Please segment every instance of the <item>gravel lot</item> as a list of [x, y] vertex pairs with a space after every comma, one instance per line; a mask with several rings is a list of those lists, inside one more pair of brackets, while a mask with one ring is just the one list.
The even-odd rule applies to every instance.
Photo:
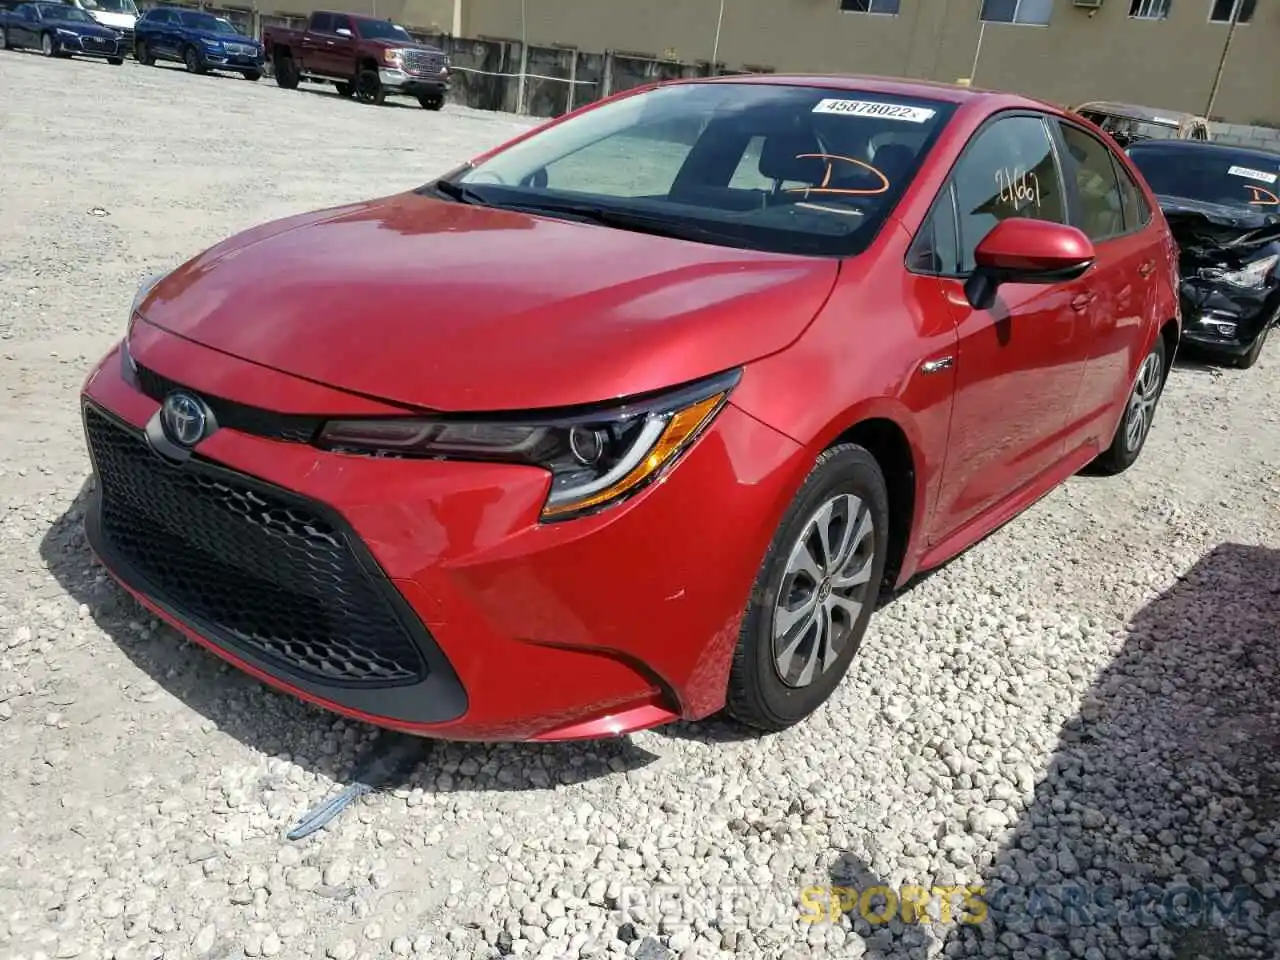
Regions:
[[[721, 722], [674, 727], [604, 744], [524, 747], [426, 744], [414, 769], [302, 842], [283, 834], [348, 775], [374, 732], [273, 693], [163, 629], [114, 587], [88, 557], [78, 499], [88, 471], [75, 397], [87, 368], [122, 332], [135, 284], [233, 232], [275, 217], [406, 189], [518, 131], [521, 120], [459, 109], [369, 108], [330, 95], [127, 64], [119, 67], [0, 52], [0, 957], [42, 957], [533, 957], [746, 958], [983, 956], [1032, 957], [1275, 957], [1280, 923], [1280, 347], [1251, 371], [1176, 369], [1143, 461], [1121, 479], [1077, 478], [1003, 531], [885, 606], [837, 699], [806, 725], [770, 739], [747, 739]], [[804, 886], [981, 884], [1032, 893], [1040, 915], [1012, 914], [1005, 923], [872, 924], [856, 910], [834, 923], [802, 921]], [[1084, 910], [1060, 923], [1064, 880], [1096, 905], [1151, 883], [1157, 905], [1178, 882], [1249, 889], [1246, 911], [1221, 927]]]

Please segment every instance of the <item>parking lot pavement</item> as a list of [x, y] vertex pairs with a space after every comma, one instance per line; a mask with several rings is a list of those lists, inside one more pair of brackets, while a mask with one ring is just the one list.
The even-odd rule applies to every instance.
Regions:
[[[136, 283], [231, 233], [270, 218], [406, 189], [521, 130], [523, 120], [455, 108], [368, 107], [325, 94], [128, 64], [119, 67], [0, 52], [0, 804], [0, 956], [16, 957], [434, 956], [806, 958], [810, 956], [1271, 957], [1280, 925], [1280, 353], [1249, 371], [1176, 369], [1141, 463], [1119, 479], [1078, 478], [979, 546], [885, 606], [841, 691], [810, 721], [782, 735], [753, 740], [716, 721], [591, 745], [495, 746], [437, 744], [411, 772], [313, 836], [293, 844], [284, 832], [348, 774], [372, 732], [271, 692], [162, 629], [92, 565], [78, 522], [87, 465], [75, 397], [87, 367], [121, 334]], [[875, 882], [894, 888], [976, 884], [1015, 891], [1001, 923], [873, 923], [888, 911], [854, 893]], [[1226, 910], [1217, 928], [1192, 909], [1135, 916], [1084, 910], [1055, 925], [1043, 912], [1105, 899], [1131, 906], [1141, 884], [1158, 909], [1187, 881]], [[828, 910], [833, 885], [848, 912]]]

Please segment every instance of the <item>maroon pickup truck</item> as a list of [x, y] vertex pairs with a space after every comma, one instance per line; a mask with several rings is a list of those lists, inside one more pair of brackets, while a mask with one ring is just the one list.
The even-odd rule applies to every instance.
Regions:
[[264, 27], [262, 34], [264, 53], [273, 66], [275, 80], [281, 88], [295, 89], [301, 81], [333, 83], [342, 97], [356, 96], [360, 101], [380, 105], [388, 94], [414, 96], [425, 109], [438, 110], [443, 106], [450, 84], [450, 61], [440, 49], [415, 41], [403, 27], [384, 19], [318, 11], [311, 14], [305, 30]]

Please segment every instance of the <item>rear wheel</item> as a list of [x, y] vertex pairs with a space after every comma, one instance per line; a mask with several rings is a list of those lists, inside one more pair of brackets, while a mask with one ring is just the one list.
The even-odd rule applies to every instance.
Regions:
[[1115, 475], [1128, 469], [1138, 459], [1149, 435], [1166, 377], [1166, 348], [1162, 337], [1158, 336], [1152, 349], [1142, 362], [1127, 402], [1124, 413], [1109, 448], [1091, 464], [1099, 472], [1106, 475]]
[[842, 444], [821, 453], [778, 527], [757, 577], [744, 617], [731, 669], [726, 705], [728, 713], [740, 722], [764, 731], [780, 731], [809, 716], [830, 697], [845, 675], [861, 643], [878, 598], [889, 546], [888, 494], [883, 473], [871, 453], [856, 444]]
[[377, 105], [381, 105], [385, 100], [385, 93], [376, 69], [365, 69], [360, 72], [356, 80], [355, 95], [362, 102]]
[[276, 55], [274, 61], [274, 74], [277, 85], [284, 89], [297, 89], [300, 77], [292, 58], [288, 53]]
[[441, 110], [444, 104], [443, 96], [435, 94], [423, 95], [418, 98], [420, 105], [425, 109], [433, 111], [437, 111]]
[[204, 73], [206, 69], [200, 52], [193, 46], [187, 46], [184, 51], [183, 55], [183, 59], [187, 72], [194, 74], [200, 74]]
[[349, 98], [353, 96], [355, 92], [355, 87], [353, 83], [347, 82], [336, 82], [335, 87], [338, 95], [345, 98]]

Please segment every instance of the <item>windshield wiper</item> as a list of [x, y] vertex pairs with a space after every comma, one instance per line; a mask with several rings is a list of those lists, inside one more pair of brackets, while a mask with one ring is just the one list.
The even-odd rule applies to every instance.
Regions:
[[466, 204], [488, 205], [487, 201], [472, 189], [466, 186], [443, 180], [438, 180], [431, 186], [434, 191], [454, 201]]
[[582, 221], [664, 237], [738, 246], [748, 246], [745, 240], [735, 232], [715, 229], [649, 214], [609, 209], [596, 206], [565, 203], [513, 201], [502, 206], [527, 212], [566, 217]]

